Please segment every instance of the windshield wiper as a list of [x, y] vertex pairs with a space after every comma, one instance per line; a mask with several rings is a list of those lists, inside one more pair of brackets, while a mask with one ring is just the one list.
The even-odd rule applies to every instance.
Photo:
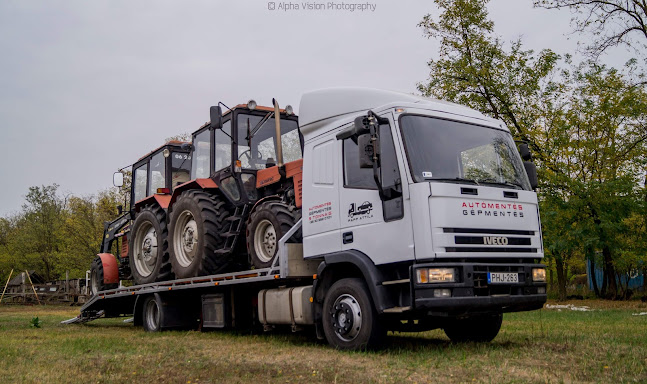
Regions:
[[455, 178], [435, 178], [425, 179], [425, 181], [429, 181], [432, 182], [436, 181], [445, 182], [452, 182], [470, 184], [479, 185], [479, 182], [476, 180], [464, 178], [457, 177]]
[[522, 190], [524, 189], [521, 185], [508, 182], [504, 182], [490, 181], [481, 180], [480, 183], [487, 185], [498, 185], [516, 189], [520, 189]]

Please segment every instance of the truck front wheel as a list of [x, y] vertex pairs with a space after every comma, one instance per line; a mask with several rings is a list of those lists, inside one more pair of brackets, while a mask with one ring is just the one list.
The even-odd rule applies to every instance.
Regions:
[[386, 334], [386, 330], [379, 324], [379, 320], [367, 287], [360, 278], [346, 278], [335, 282], [325, 295], [323, 313], [323, 327], [326, 338], [330, 345], [338, 349], [355, 350], [371, 348], [381, 344]]
[[452, 342], [489, 342], [497, 336], [502, 324], [502, 314], [496, 314], [492, 315], [481, 315], [460, 319], [451, 319], [444, 328], [445, 334], [449, 337]]

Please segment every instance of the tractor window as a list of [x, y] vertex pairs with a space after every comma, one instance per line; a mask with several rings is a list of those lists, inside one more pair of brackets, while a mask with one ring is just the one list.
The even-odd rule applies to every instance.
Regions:
[[191, 171], [192, 179], [201, 178], [208, 178], [210, 174], [210, 131], [206, 129], [194, 137]]
[[147, 196], [146, 189], [147, 186], [148, 168], [147, 164], [145, 164], [135, 169], [134, 174], [134, 184], [133, 201], [135, 202], [139, 201], [143, 199]]
[[[262, 169], [266, 168], [267, 160], [271, 158], [275, 163], [277, 160], [276, 152], [275, 129], [275, 121], [273, 117], [269, 119], [256, 131], [251, 139], [247, 136], [264, 117], [261, 115], [240, 114], [238, 118], [238, 155], [243, 168]], [[283, 159], [284, 163], [300, 159], [302, 158], [302, 154], [297, 122], [293, 120], [281, 119], [281, 139], [283, 151]]]
[[343, 143], [344, 179], [344, 187], [348, 188], [369, 189], [378, 189], [374, 178], [374, 173], [372, 168], [359, 168], [359, 146], [351, 139], [345, 139]]
[[171, 188], [175, 189], [174, 188], [190, 180], [190, 173], [191, 157], [190, 153], [177, 152], [173, 152], [172, 157], [171, 165], [172, 169], [172, 177]]
[[216, 134], [215, 138], [216, 142], [215, 159], [215, 170], [217, 171], [225, 168], [231, 165], [231, 120], [227, 120], [229, 121], [224, 122], [222, 130], [216, 130]]
[[158, 188], [166, 188], [166, 176], [165, 157], [161, 151], [153, 156], [150, 162], [150, 187], [149, 194], [152, 194], [156, 193]]

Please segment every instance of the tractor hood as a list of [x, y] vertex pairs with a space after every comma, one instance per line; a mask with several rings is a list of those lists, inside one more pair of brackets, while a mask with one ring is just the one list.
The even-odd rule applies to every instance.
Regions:
[[429, 182], [430, 192], [428, 198], [432, 253], [435, 258], [543, 258], [543, 249], [536, 193], [532, 191], [478, 185]]

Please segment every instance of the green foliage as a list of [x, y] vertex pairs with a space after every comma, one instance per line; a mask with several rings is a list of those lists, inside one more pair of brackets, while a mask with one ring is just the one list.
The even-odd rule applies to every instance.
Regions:
[[35, 328], [41, 328], [41, 326], [42, 322], [40, 321], [39, 317], [35, 316], [37, 317], [32, 317], [31, 321], [30, 322], [30, 327]]
[[0, 219], [0, 274], [3, 284], [11, 271], [35, 270], [47, 280], [62, 279], [66, 271], [70, 272], [70, 278], [82, 278], [99, 249], [105, 222], [113, 220], [117, 215], [116, 207], [120, 202], [121, 197], [118, 191], [114, 190], [100, 192], [95, 196], [61, 196], [58, 192], [58, 185], [54, 184], [49, 186], [35, 187], [30, 188], [21, 211], [16, 215]]
[[[429, 61], [430, 75], [428, 83], [419, 84], [419, 90], [425, 95], [456, 102], [476, 109], [489, 116], [504, 120], [515, 138], [529, 143], [539, 167], [540, 186], [539, 195], [542, 215], [546, 256], [555, 260], [561, 297], [565, 295], [570, 264], [582, 262], [601, 251], [606, 280], [599, 294], [618, 297], [618, 290], [615, 285], [616, 265], [634, 266], [647, 262], [644, 255], [638, 256], [645, 238], [644, 226], [633, 226], [645, 211], [645, 197], [640, 185], [647, 155], [647, 94], [644, 87], [636, 86], [630, 75], [635, 72], [635, 63], [629, 63], [624, 73], [592, 62], [573, 64], [570, 56], [561, 57], [547, 48], [538, 53], [524, 49], [520, 39], [506, 46], [494, 33], [494, 25], [487, 15], [487, 0], [435, 0], [442, 12], [437, 20], [428, 14], [420, 24], [429, 38], [439, 39], [441, 48], [438, 57]], [[643, 231], [632, 237], [626, 234], [637, 230]]]

